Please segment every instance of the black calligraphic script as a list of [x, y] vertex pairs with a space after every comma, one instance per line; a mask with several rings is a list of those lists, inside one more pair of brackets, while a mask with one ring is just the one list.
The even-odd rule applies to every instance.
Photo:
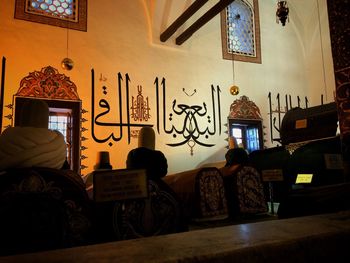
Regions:
[[[202, 105], [196, 105], [178, 104], [176, 99], [173, 100], [172, 105], [172, 111], [169, 115], [169, 121], [170, 123], [174, 115], [176, 115], [184, 120], [180, 127], [171, 124], [167, 124], [166, 117], [167, 117], [166, 104], [166, 83], [164, 77], [161, 82], [163, 94], [163, 131], [168, 134], [172, 134], [178, 141], [174, 143], [169, 143], [166, 145], [174, 147], [188, 144], [191, 149], [191, 154], [193, 154], [193, 148], [196, 144], [207, 147], [211, 147], [215, 145], [209, 143], [203, 142], [203, 138], [207, 139], [216, 134], [216, 119], [215, 90], [214, 85], [211, 85], [212, 97], [211, 95], [213, 111], [212, 116], [208, 115], [207, 103], [203, 102]], [[160, 120], [159, 115], [159, 82], [157, 77], [154, 83], [156, 86], [157, 108], [157, 117], [158, 115], [157, 129], [159, 134]], [[217, 87], [217, 98], [219, 117], [219, 132], [221, 135], [221, 128], [220, 91], [219, 87]], [[200, 126], [200, 119], [206, 117], [209, 125], [204, 128]]]
[[[151, 127], [154, 125], [148, 124], [140, 124], [142, 123], [135, 124], [131, 124], [130, 121], [129, 92], [129, 85], [131, 81], [127, 72], [125, 75], [125, 80], [126, 108], [127, 122], [123, 124], [123, 112], [122, 87], [124, 82], [122, 74], [119, 71], [118, 76], [118, 98], [116, 102], [119, 107], [119, 121], [115, 122], [109, 122], [101, 121], [102, 117], [108, 114], [117, 115], [112, 113], [111, 114], [110, 106], [109, 102], [105, 99], [100, 99], [98, 104], [102, 111], [102, 112], [95, 116], [95, 82], [94, 69], [92, 69], [91, 74], [92, 81], [91, 88], [92, 86], [91, 93], [92, 93], [91, 100], [92, 109], [91, 112], [91, 120], [92, 118], [91, 127], [92, 137], [96, 142], [101, 143], [109, 142], [109, 146], [113, 145], [112, 141], [117, 142], [121, 140], [123, 136], [123, 127], [127, 127], [128, 140], [128, 144], [130, 144], [130, 127], [142, 127], [147, 126]], [[95, 126], [110, 127], [119, 127], [119, 134], [120, 135], [116, 136], [113, 131], [107, 136], [104, 138], [98, 138], [95, 134]]]

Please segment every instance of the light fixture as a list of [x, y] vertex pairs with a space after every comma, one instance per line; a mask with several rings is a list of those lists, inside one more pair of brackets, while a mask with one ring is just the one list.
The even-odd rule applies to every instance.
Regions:
[[71, 70], [74, 66], [74, 64], [73, 60], [68, 57], [67, 57], [63, 59], [61, 63], [62, 68], [66, 70]]
[[[232, 69], [233, 79], [233, 84], [230, 88], [230, 94], [234, 96], [239, 94], [239, 88], [238, 86], [234, 84], [235, 82], [234, 67], [234, 62], [233, 55], [232, 56]], [[233, 52], [231, 53], [233, 54]]]
[[280, 20], [282, 24], [282, 26], [285, 26], [286, 21], [288, 20], [289, 23], [288, 13], [289, 15], [289, 10], [288, 6], [287, 1], [278, 1], [277, 3], [276, 20], [276, 21], [278, 24]]
[[[320, 1], [316, 0], [317, 6], [318, 19], [318, 23], [320, 38], [320, 47], [321, 53], [322, 65], [323, 73], [324, 89], [326, 101], [328, 100], [327, 95], [327, 89], [326, 74], [324, 58], [323, 51], [323, 44], [322, 37], [321, 22], [320, 13], [319, 2]], [[321, 104], [323, 104], [323, 93], [321, 96]]]
[[239, 93], [239, 87], [235, 85], [234, 85], [230, 87], [230, 91], [231, 95], [238, 95]]
[[74, 63], [72, 59], [68, 57], [69, 43], [69, 32], [68, 21], [67, 24], [67, 28], [66, 45], [66, 57], [62, 60], [61, 65], [62, 68], [69, 71], [70, 70], [72, 70], [74, 66]]
[[235, 83], [234, 63], [234, 53], [233, 53], [234, 51], [232, 50], [232, 59], [231, 57], [232, 61], [232, 73], [233, 85], [229, 88], [230, 94], [234, 96], [239, 94], [239, 87], [233, 83]]

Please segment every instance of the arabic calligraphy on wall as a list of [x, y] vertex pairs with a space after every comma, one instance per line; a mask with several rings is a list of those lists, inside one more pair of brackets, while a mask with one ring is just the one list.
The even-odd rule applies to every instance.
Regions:
[[[128, 73], [124, 75], [119, 72], [117, 76], [117, 110], [113, 113], [109, 102], [107, 87], [102, 88], [104, 95], [98, 100], [99, 113], [96, 115], [95, 74], [93, 68], [91, 72], [92, 79], [91, 124], [92, 137], [95, 142], [100, 143], [107, 143], [110, 147], [123, 138], [123, 132], [127, 131], [127, 140], [130, 145], [130, 138], [134, 135], [130, 128], [140, 128], [146, 126], [152, 127], [156, 125], [156, 131], [160, 134], [168, 135], [175, 142], [165, 144], [171, 147], [176, 147], [186, 145], [190, 148], [190, 154], [193, 155], [195, 146], [198, 145], [206, 147], [211, 147], [216, 144], [210, 143], [210, 138], [216, 134], [221, 134], [221, 114], [220, 97], [221, 89], [217, 86], [211, 85], [211, 107], [208, 107], [206, 102], [203, 102], [199, 105], [189, 105], [182, 103], [178, 103], [176, 99], [173, 99], [170, 109], [167, 105], [166, 92], [166, 81], [163, 77], [160, 81], [157, 76], [154, 81], [155, 91], [156, 109], [155, 120], [151, 119], [153, 115], [148, 96], [146, 100], [142, 94], [142, 86], [138, 84], [137, 89], [138, 95], [132, 98], [130, 104], [130, 93], [131, 79]], [[96, 134], [96, 126], [102, 127], [109, 133], [103, 137]], [[107, 115], [111, 115], [119, 120], [113, 122], [105, 120]], [[174, 117], [181, 120], [181, 124], [174, 124]], [[153, 121], [155, 124], [148, 124], [147, 121]]]
[[[161, 133], [160, 124], [161, 120], [160, 115], [160, 99], [159, 101], [160, 85], [162, 88], [163, 98], [162, 103], [163, 101], [163, 131], [167, 134], [172, 134], [173, 138], [176, 139], [176, 142], [167, 144], [168, 146], [175, 147], [187, 144], [190, 148], [191, 155], [193, 155], [193, 149], [197, 144], [206, 147], [211, 147], [215, 145], [210, 143], [204, 142], [202, 140], [207, 141], [209, 137], [215, 135], [217, 131], [217, 121], [218, 123], [219, 134], [221, 134], [221, 118], [220, 95], [220, 90], [219, 86], [215, 89], [214, 85], [211, 85], [211, 92], [212, 114], [210, 115], [207, 108], [207, 104], [204, 102], [200, 105], [189, 105], [177, 103], [176, 99], [173, 100], [172, 105], [172, 112], [169, 113], [169, 122], [167, 125], [166, 88], [166, 81], [164, 77], [160, 83], [157, 77], [155, 80], [156, 91], [157, 115], [157, 132]], [[177, 127], [171, 124], [174, 115], [182, 117], [183, 121], [182, 126]], [[207, 125], [201, 125], [203, 118], [206, 118]], [[218, 119], [216, 119], [216, 107], [218, 111]]]
[[[285, 94], [285, 105], [283, 105], [283, 101], [281, 101], [282, 97], [279, 93], [277, 94], [276, 99], [277, 104], [276, 107], [272, 101], [272, 95], [270, 91], [268, 95], [269, 105], [269, 109], [270, 133], [271, 143], [276, 142], [281, 143], [281, 139], [279, 135], [281, 127], [282, 120], [285, 114], [288, 110], [290, 110], [295, 107], [302, 108], [302, 102], [299, 96], [297, 96], [297, 105], [293, 105], [292, 101], [292, 97], [293, 96]], [[309, 108], [308, 107], [309, 102], [307, 97], [305, 95], [305, 108]], [[323, 95], [321, 95], [321, 102], [323, 105]], [[273, 135], [277, 132], [278, 136]]]

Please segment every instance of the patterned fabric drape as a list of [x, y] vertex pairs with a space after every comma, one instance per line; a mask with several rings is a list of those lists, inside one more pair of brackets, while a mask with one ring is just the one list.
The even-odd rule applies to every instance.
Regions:
[[349, 176], [350, 167], [348, 167], [350, 162], [350, 87], [350, 29], [349, 25], [350, 13], [349, 14], [350, 6], [350, 2], [342, 0], [327, 0], [327, 5], [329, 18], [330, 34], [331, 40], [333, 61], [335, 74], [336, 88], [336, 100], [338, 111], [338, 116], [343, 145], [344, 163], [347, 164], [346, 171]]

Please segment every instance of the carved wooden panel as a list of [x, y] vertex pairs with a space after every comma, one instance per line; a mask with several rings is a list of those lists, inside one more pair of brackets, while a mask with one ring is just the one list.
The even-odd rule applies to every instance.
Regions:
[[350, 31], [349, 22], [350, 14], [349, 10], [350, 5], [349, 1], [337, 0], [327, 0], [327, 6], [329, 18], [330, 35], [331, 41], [333, 62], [335, 74], [336, 88], [336, 96], [335, 100], [337, 104], [339, 125], [342, 139], [342, 149], [345, 168], [345, 174], [347, 174], [347, 180], [349, 180], [350, 174], [350, 98], [350, 41], [349, 43]]
[[76, 85], [71, 81], [69, 77], [59, 73], [58, 70], [50, 66], [46, 66], [40, 71], [36, 71], [32, 72], [21, 80], [19, 89], [15, 95], [17, 96], [32, 97], [52, 99], [65, 100], [79, 100], [79, 98]]
[[260, 110], [257, 105], [246, 96], [241, 96], [240, 99], [235, 100], [231, 105], [230, 108], [229, 119], [243, 119], [258, 120], [262, 120]]

